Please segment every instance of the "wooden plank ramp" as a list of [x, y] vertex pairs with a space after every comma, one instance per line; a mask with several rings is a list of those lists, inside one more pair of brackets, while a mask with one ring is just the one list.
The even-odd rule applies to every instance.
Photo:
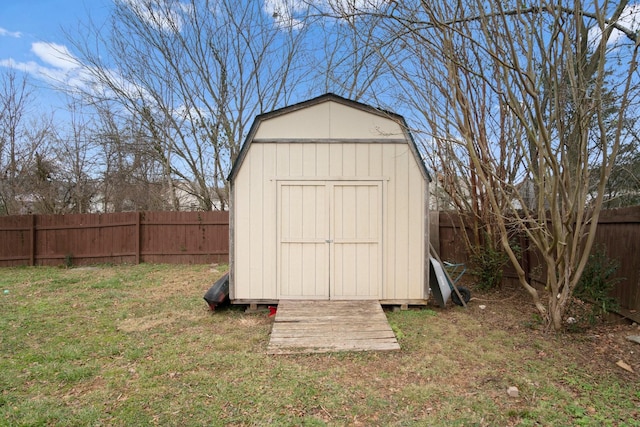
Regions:
[[374, 300], [356, 301], [291, 300], [280, 300], [275, 317], [267, 350], [268, 354], [284, 354], [317, 353], [349, 351], [382, 351], [399, 350], [400, 347], [379, 302]]

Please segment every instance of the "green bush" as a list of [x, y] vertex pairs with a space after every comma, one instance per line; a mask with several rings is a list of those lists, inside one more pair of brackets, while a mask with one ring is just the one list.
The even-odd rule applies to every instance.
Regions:
[[476, 247], [470, 257], [472, 267], [471, 272], [477, 279], [477, 287], [482, 290], [486, 290], [501, 287], [503, 275], [503, 270], [505, 266], [509, 261], [508, 255], [504, 251], [493, 248], [490, 244], [487, 243], [480, 247]]
[[610, 296], [611, 290], [623, 279], [615, 276], [619, 266], [619, 261], [608, 258], [606, 251], [603, 247], [595, 247], [591, 254], [580, 279], [574, 291], [575, 297], [592, 303], [592, 308], [589, 319], [592, 324], [608, 312], [618, 309], [618, 304], [616, 300]]

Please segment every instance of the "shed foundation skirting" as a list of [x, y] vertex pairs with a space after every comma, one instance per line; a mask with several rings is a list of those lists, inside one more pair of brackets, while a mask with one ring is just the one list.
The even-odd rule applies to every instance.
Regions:
[[[382, 300], [378, 300], [378, 303], [383, 306], [424, 306], [428, 305], [428, 299], [384, 299]], [[252, 306], [265, 305], [279, 305], [280, 302], [286, 300], [270, 299], [236, 299], [231, 301], [231, 303], [237, 305], [248, 305]]]

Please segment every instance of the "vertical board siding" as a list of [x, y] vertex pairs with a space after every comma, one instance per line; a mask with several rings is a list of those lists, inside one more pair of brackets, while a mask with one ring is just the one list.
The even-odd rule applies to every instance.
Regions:
[[294, 143], [292, 144], [288, 144], [289, 150], [288, 156], [289, 158], [289, 176], [304, 176], [303, 166], [305, 166], [303, 162], [303, 147], [307, 144], [298, 144]]
[[[388, 143], [258, 142], [254, 140], [235, 179], [236, 196], [234, 211], [234, 295], [235, 299], [278, 299], [278, 273], [279, 251], [294, 252], [293, 245], [285, 248], [276, 247], [278, 224], [278, 183], [299, 179], [349, 180], [367, 182], [373, 177], [381, 180], [379, 214], [383, 229], [380, 236], [383, 262], [379, 267], [380, 281], [383, 285], [381, 299], [411, 298], [418, 299], [424, 298], [424, 274], [418, 267], [408, 268], [412, 263], [422, 267], [424, 256], [424, 243], [421, 238], [424, 234], [424, 180], [406, 144]], [[365, 257], [365, 248], [345, 248], [346, 251], [353, 251], [352, 258]], [[361, 193], [355, 192], [346, 199], [363, 197]], [[351, 224], [357, 232], [363, 224]], [[305, 267], [319, 269], [305, 261]], [[398, 286], [412, 288], [397, 291]]]
[[317, 176], [316, 167], [317, 169], [317, 148], [315, 144], [303, 144], [302, 149], [302, 172], [304, 177], [310, 177]]
[[410, 226], [409, 221], [409, 204], [410, 200], [409, 189], [410, 182], [409, 173], [409, 165], [408, 146], [396, 146], [395, 161], [395, 180], [394, 178], [396, 197], [396, 221], [395, 228], [396, 250], [394, 258], [395, 264], [396, 283], [393, 288], [395, 293], [394, 299], [406, 298], [409, 291], [406, 285], [410, 283], [409, 270], [409, 266], [411, 259], [411, 249], [409, 245]]
[[[233, 274], [235, 283], [243, 283], [245, 287], [250, 288], [243, 291], [244, 296], [251, 292], [252, 279], [250, 266], [251, 264], [250, 254], [248, 250], [251, 240], [250, 227], [248, 226], [251, 216], [251, 206], [250, 197], [251, 193], [248, 188], [250, 182], [252, 157], [248, 155], [244, 162], [246, 166], [238, 175], [234, 183], [234, 188], [245, 188], [245, 191], [234, 191], [233, 199], [234, 203], [233, 207], [234, 213], [233, 225], [234, 241], [233, 248], [234, 252], [233, 263]], [[239, 298], [238, 293], [238, 288], [234, 286], [232, 291], [235, 298]]]
[[[252, 298], [262, 298], [263, 291], [261, 284], [260, 276], [264, 274], [264, 260], [262, 256], [264, 245], [264, 224], [265, 218], [260, 216], [252, 216], [252, 221], [249, 222], [249, 232], [253, 241], [248, 248], [251, 264], [247, 267], [250, 269]], [[265, 195], [264, 193], [265, 177], [264, 166], [265, 162], [264, 155], [264, 146], [259, 144], [255, 147], [256, 153], [252, 158], [249, 179], [249, 205], [247, 208], [251, 210], [258, 206], [264, 206]]]
[[336, 177], [344, 175], [343, 164], [343, 144], [329, 144], [329, 176], [336, 176]]
[[[198, 264], [228, 261], [228, 241], [229, 219], [228, 212], [130, 212], [128, 213], [54, 215], [42, 215], [7, 217], [0, 217], [0, 266], [25, 265], [60, 265], [67, 264], [80, 265], [110, 263], [114, 264], [143, 262], [185, 264]], [[33, 232], [33, 247], [30, 241]]]
[[[395, 262], [395, 257], [397, 253], [397, 243], [394, 237], [396, 234], [398, 208], [396, 185], [395, 181], [388, 181], [386, 189], [384, 207], [386, 216], [384, 220], [383, 255], [384, 259], [389, 261], [384, 263], [383, 270], [384, 279], [383, 284], [383, 298], [390, 299], [396, 298], [395, 288], [397, 277], [396, 272], [397, 266]], [[386, 177], [395, 176], [395, 165], [396, 149], [395, 145], [386, 144], [382, 146], [382, 176]]]
[[[262, 254], [269, 254], [267, 255], [262, 255], [262, 261], [261, 272], [264, 276], [263, 281], [258, 281], [260, 288], [260, 298], [264, 298], [265, 289], [269, 289], [276, 286], [277, 282], [277, 234], [276, 219], [268, 216], [263, 215], [261, 219], [263, 230], [261, 235], [262, 241], [258, 242], [262, 248]], [[263, 180], [261, 189], [262, 193], [262, 205], [265, 212], [273, 212], [277, 211], [277, 198], [273, 196], [276, 192], [276, 183], [273, 179], [277, 174], [277, 163], [276, 148], [272, 145], [265, 145], [263, 152]]]
[[381, 144], [377, 144], [373, 145], [369, 145], [367, 150], [368, 156], [368, 172], [370, 176], [383, 176], [382, 156], [383, 156], [382, 152], [383, 148]]
[[312, 184], [287, 183], [279, 186], [278, 231], [278, 248], [280, 267], [278, 271], [280, 287], [277, 293], [278, 297], [324, 299], [328, 298], [328, 272], [329, 260], [328, 247], [325, 240], [328, 234], [327, 201], [327, 195], [323, 184]]
[[[424, 180], [420, 179], [421, 173], [415, 162], [409, 162], [407, 166], [411, 177], [408, 184], [409, 204], [407, 213], [409, 230], [407, 239], [409, 260], [408, 265], [408, 280], [413, 281], [422, 278], [418, 281], [422, 287], [420, 290], [423, 291], [426, 284], [424, 282], [425, 269], [424, 264], [418, 261], [426, 259], [425, 247], [428, 230], [425, 220], [426, 213], [425, 210], [427, 196], [420, 197], [410, 196], [418, 194], [426, 195], [426, 185]], [[409, 289], [415, 289], [415, 287], [406, 286]], [[413, 295], [406, 297], [417, 298]], [[415, 226], [420, 223], [420, 227]], [[406, 155], [410, 158], [410, 154]]]
[[382, 219], [381, 215], [382, 211], [381, 184], [377, 183], [353, 181], [329, 184], [333, 192], [333, 232], [331, 236], [333, 240], [332, 262], [333, 266], [331, 270], [334, 275], [332, 282], [332, 295], [338, 298], [352, 298], [381, 299], [381, 269], [383, 261], [381, 254]]
[[[342, 173], [340, 176], [347, 178], [351, 178], [356, 176], [356, 165], [359, 160], [356, 155], [356, 145], [353, 143], [346, 143], [337, 145], [342, 149], [341, 159], [342, 157]], [[366, 174], [362, 176], [367, 176]]]
[[330, 176], [331, 174], [330, 169], [331, 165], [330, 154], [330, 144], [325, 143], [323, 144], [313, 144], [316, 149], [316, 163], [315, 168], [316, 176]]

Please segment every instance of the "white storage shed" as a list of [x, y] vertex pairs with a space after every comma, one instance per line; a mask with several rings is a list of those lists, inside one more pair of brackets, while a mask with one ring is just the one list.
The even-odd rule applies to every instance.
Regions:
[[385, 304], [425, 304], [429, 294], [428, 173], [402, 116], [330, 94], [257, 116], [229, 176], [230, 188], [230, 299], [235, 304], [271, 304], [283, 299], [311, 299], [328, 300], [373, 299]]

